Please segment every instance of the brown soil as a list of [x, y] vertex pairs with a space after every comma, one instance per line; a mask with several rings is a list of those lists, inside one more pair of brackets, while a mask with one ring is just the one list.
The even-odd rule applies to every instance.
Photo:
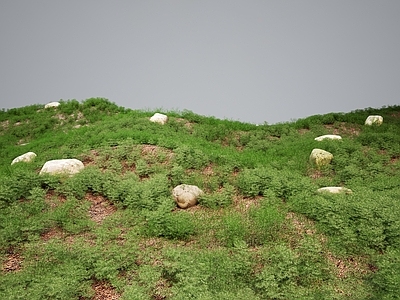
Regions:
[[16, 272], [21, 270], [21, 266], [23, 259], [18, 253], [11, 253], [13, 254], [9, 254], [4, 262], [3, 261], [2, 268], [3, 272], [7, 272], [5, 273], [12, 272]]
[[353, 124], [351, 127], [350, 124], [343, 122], [339, 123], [337, 123], [333, 125], [329, 124], [330, 125], [324, 125], [325, 128], [329, 130], [329, 134], [339, 135], [343, 134], [344, 135], [353, 136], [357, 136], [359, 135], [361, 130], [361, 126]]
[[295, 213], [291, 212], [288, 212], [286, 216], [286, 220], [290, 220], [292, 223], [298, 235], [303, 236], [304, 234], [311, 235], [315, 234], [315, 230], [311, 221], [309, 220], [301, 220]]
[[53, 209], [55, 208], [66, 201], [66, 197], [62, 195], [57, 195], [55, 191], [54, 190], [50, 190], [46, 193], [45, 198], [45, 202]]
[[92, 298], [92, 300], [115, 300], [119, 299], [121, 295], [111, 286], [107, 282], [101, 281], [97, 281], [92, 284], [93, 291], [94, 289], [95, 293], [95, 294]]
[[335, 266], [336, 270], [336, 276], [339, 278], [346, 278], [349, 273], [358, 274], [366, 274], [377, 271], [377, 268], [368, 264], [366, 264], [363, 260], [363, 258], [357, 258], [357, 259], [352, 257], [344, 259], [341, 259], [334, 256], [330, 253], [328, 253], [328, 260]]
[[259, 205], [259, 204], [262, 200], [265, 197], [261, 196], [251, 197], [247, 197], [235, 196], [233, 202], [233, 204], [236, 210], [243, 213], [247, 212], [250, 209]]
[[88, 193], [85, 195], [85, 199], [91, 202], [92, 204], [89, 210], [89, 214], [91, 219], [97, 223], [99, 224], [102, 223], [105, 218], [112, 214], [116, 211], [116, 207], [110, 202], [107, 199], [100, 195], [93, 195], [92, 193]]
[[47, 241], [54, 238], [64, 238], [65, 234], [61, 228], [55, 227], [56, 228], [52, 228], [42, 234], [41, 233], [41, 238], [43, 241]]

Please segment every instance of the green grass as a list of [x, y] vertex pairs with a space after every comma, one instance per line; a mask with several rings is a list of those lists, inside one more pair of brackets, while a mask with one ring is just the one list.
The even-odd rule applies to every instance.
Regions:
[[[168, 124], [162, 125], [148, 122], [154, 112], [126, 109], [101, 98], [94, 98], [79, 102], [75, 100], [62, 101], [57, 109], [45, 109], [42, 104], [0, 111], [0, 299], [90, 299], [94, 298], [147, 299], [398, 299], [400, 272], [400, 106], [312, 116], [292, 122], [272, 125], [256, 125], [198, 115], [190, 111], [161, 111], [169, 116]], [[48, 159], [75, 158], [84, 161], [85, 169], [72, 177], [39, 175], [39, 170]], [[184, 210], [177, 208], [170, 191], [176, 186], [183, 183], [196, 185], [204, 191], [197, 206]], [[307, 159], [314, 148], [321, 148], [335, 155], [330, 165], [316, 170]], [[324, 186], [343, 186], [353, 190], [350, 194], [337, 194], [316, 193], [317, 189]], [[10, 165], [13, 158], [32, 150], [38, 155], [33, 162]], [[369, 114], [381, 114], [385, 122], [380, 126], [365, 126], [364, 121]], [[315, 142], [314, 138], [324, 134], [340, 134], [344, 140]]]

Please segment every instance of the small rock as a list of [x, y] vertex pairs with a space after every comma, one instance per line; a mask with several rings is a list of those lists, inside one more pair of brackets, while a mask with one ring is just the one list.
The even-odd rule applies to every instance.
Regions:
[[352, 193], [352, 190], [347, 188], [341, 187], [322, 187], [324, 188], [320, 188], [316, 191], [321, 192], [327, 192], [336, 194], [339, 193]]
[[194, 185], [189, 185], [183, 184], [175, 187], [172, 192], [174, 198], [177, 204], [180, 208], [186, 208], [191, 207], [197, 204], [198, 202], [198, 197], [203, 194], [203, 191], [196, 186]]
[[379, 115], [371, 115], [369, 116], [368, 116], [365, 122], [365, 125], [370, 125], [368, 126], [374, 125], [378, 125], [378, 126], [382, 124], [383, 122], [383, 117]]
[[336, 140], [342, 140], [342, 137], [338, 135], [325, 135], [317, 137], [314, 139], [317, 141], [321, 141], [325, 139]]
[[51, 103], [47, 103], [45, 106], [45, 108], [52, 108], [52, 107], [54, 108], [59, 106], [61, 104], [58, 102], [49, 102]]
[[12, 165], [19, 162], [29, 162], [33, 160], [37, 155], [33, 152], [28, 152], [24, 154], [17, 157], [12, 161], [11, 165]]
[[72, 175], [80, 172], [84, 167], [83, 163], [79, 160], [75, 159], [60, 159], [58, 160], [51, 160], [46, 162], [43, 166], [40, 172], [40, 174], [48, 173], [51, 174], [58, 174], [62, 173], [70, 175]]
[[168, 121], [168, 117], [166, 115], [158, 113], [155, 113], [150, 119], [151, 123], [152, 122], [158, 123], [163, 125]]
[[318, 148], [314, 149], [313, 149], [310, 156], [310, 162], [314, 164], [318, 167], [325, 166], [323, 165], [328, 165], [332, 160], [333, 159], [333, 155], [331, 153], [321, 149], [316, 149]]

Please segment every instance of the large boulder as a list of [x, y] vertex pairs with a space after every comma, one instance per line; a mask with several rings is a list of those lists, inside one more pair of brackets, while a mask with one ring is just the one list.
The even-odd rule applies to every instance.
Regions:
[[342, 137], [338, 135], [325, 135], [317, 137], [314, 139], [317, 141], [321, 141], [326, 139], [333, 140], [342, 140]]
[[365, 125], [370, 125], [368, 126], [374, 125], [378, 125], [378, 126], [382, 124], [383, 122], [383, 117], [379, 115], [371, 115], [369, 116], [368, 116], [365, 122]]
[[194, 185], [193, 185], [182, 184], [175, 187], [172, 192], [174, 198], [177, 204], [180, 208], [188, 208], [193, 206], [197, 204], [199, 196], [203, 194], [203, 192], [201, 189]]
[[33, 160], [37, 155], [33, 152], [28, 152], [26, 153], [21, 155], [15, 158], [11, 163], [11, 165], [12, 165], [19, 162], [29, 162]]
[[51, 174], [63, 174], [72, 175], [78, 173], [84, 168], [84, 164], [79, 160], [75, 159], [60, 159], [58, 160], [51, 160], [46, 162], [43, 166], [40, 172], [40, 174], [48, 173]]
[[316, 191], [321, 192], [326, 192], [336, 194], [340, 193], [344, 193], [349, 194], [347, 193], [352, 193], [352, 190], [347, 188], [341, 187], [322, 187], [324, 188], [320, 188]]
[[333, 158], [333, 156], [331, 153], [324, 150], [315, 148], [316, 149], [313, 149], [310, 155], [310, 162], [318, 167], [322, 167], [322, 166], [330, 164]]
[[151, 123], [152, 122], [158, 123], [163, 125], [168, 121], [168, 117], [166, 115], [158, 113], [155, 113], [150, 119]]
[[45, 106], [45, 108], [55, 108], [59, 106], [61, 104], [58, 102], [49, 102], [51, 103], [47, 103]]

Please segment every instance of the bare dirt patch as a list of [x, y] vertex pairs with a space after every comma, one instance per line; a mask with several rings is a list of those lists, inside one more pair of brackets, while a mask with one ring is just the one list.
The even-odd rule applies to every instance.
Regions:
[[338, 278], [345, 278], [349, 275], [354, 274], [364, 274], [362, 275], [377, 271], [376, 267], [372, 266], [364, 261], [363, 257], [357, 258], [350, 257], [345, 259], [341, 259], [337, 257], [330, 253], [328, 253], [327, 257], [330, 262], [335, 266], [335, 273]]
[[10, 272], [16, 272], [21, 270], [21, 267], [23, 259], [18, 253], [10, 253], [12, 254], [8, 254], [5, 261], [3, 262], [2, 267], [3, 272], [7, 273]]
[[166, 155], [166, 159], [167, 161], [171, 159], [173, 157], [173, 153], [172, 151], [158, 146], [152, 145], [143, 145], [141, 149], [141, 155], [142, 155], [144, 159], [148, 159], [158, 161], [158, 156], [163, 153], [164, 154]]
[[396, 163], [400, 160], [400, 156], [393, 156], [392, 158], [391, 156], [390, 162], [391, 164], [395, 164]]
[[234, 196], [233, 204], [236, 210], [243, 213], [247, 212], [250, 209], [259, 206], [260, 203], [264, 197], [262, 196], [250, 197]]
[[211, 176], [214, 175], [213, 166], [211, 165], [209, 165], [203, 169], [202, 174], [207, 176]]
[[286, 220], [290, 220], [292, 223], [298, 235], [305, 235], [303, 234], [312, 235], [316, 233], [315, 229], [313, 228], [313, 224], [310, 220], [306, 220], [305, 218], [300, 219], [295, 213], [291, 212], [288, 212], [286, 216]]
[[55, 227], [54, 227], [41, 234], [41, 238], [43, 241], [47, 241], [51, 239], [58, 238], [64, 238], [66, 234], [65, 233], [61, 228]]
[[303, 135], [309, 132], [310, 130], [311, 129], [301, 128], [303, 129], [299, 129], [298, 132], [300, 135]]
[[53, 209], [57, 207], [61, 204], [65, 202], [66, 202], [66, 197], [62, 195], [58, 195], [54, 190], [50, 190], [46, 193], [45, 198], [45, 202], [49, 205], [51, 209]]
[[396, 118], [400, 118], [400, 111], [396, 112], [389, 115]]
[[121, 296], [109, 283], [102, 281], [95, 281], [92, 285], [93, 291], [94, 289], [95, 294], [92, 298], [92, 300], [116, 300], [120, 298]]
[[104, 197], [100, 195], [95, 195], [91, 193], [87, 193], [84, 198], [92, 203], [92, 204], [89, 210], [89, 214], [91, 219], [95, 222], [99, 224], [102, 223], [105, 218], [112, 214], [116, 211], [116, 207], [107, 199]]
[[329, 131], [329, 134], [340, 135], [354, 136], [358, 136], [359, 135], [361, 130], [361, 126], [356, 124], [350, 124], [343, 122], [339, 122], [341, 123], [329, 124], [323, 126]]
[[193, 125], [194, 123], [188, 121], [188, 120], [181, 118], [176, 118], [176, 120], [175, 118], [176, 122], [180, 123], [184, 123], [184, 125], [189, 131], [190, 129], [190, 133], [192, 133], [193, 127]]
[[152, 145], [143, 145], [141, 151], [142, 155], [153, 155], [157, 153], [158, 146]]
[[86, 155], [82, 155], [81, 160], [85, 167], [90, 165], [94, 165], [95, 163], [96, 158], [99, 156], [99, 152], [96, 150], [92, 150], [91, 149], [90, 154]]

